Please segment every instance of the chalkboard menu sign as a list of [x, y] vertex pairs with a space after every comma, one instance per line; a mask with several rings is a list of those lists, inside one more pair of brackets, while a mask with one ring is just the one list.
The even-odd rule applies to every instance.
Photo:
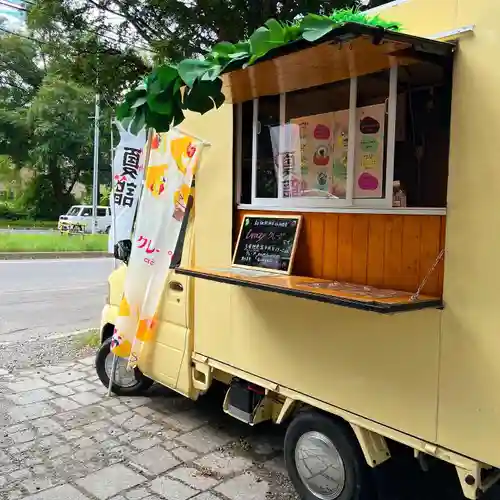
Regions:
[[301, 224], [301, 216], [278, 216], [256, 215], [245, 215], [241, 226], [233, 260], [233, 266], [239, 267], [258, 268], [290, 275]]

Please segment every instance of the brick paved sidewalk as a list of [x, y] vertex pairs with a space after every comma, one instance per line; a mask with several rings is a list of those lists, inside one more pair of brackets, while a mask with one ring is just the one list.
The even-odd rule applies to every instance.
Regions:
[[153, 388], [148, 398], [107, 397], [105, 389], [96, 377], [92, 357], [74, 363], [9, 374], [0, 371], [0, 500], [28, 499], [33, 500], [158, 500], [162, 499], [173, 500], [293, 500], [297, 497], [286, 475], [282, 458], [283, 430], [270, 426], [250, 428], [223, 414], [220, 403], [207, 397], [196, 403], [160, 388]]

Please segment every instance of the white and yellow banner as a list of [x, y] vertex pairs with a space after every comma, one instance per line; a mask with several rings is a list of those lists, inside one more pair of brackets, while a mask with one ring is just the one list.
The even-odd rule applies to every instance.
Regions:
[[203, 142], [173, 129], [168, 132], [153, 135], [149, 160], [146, 172], [145, 183], [136, 222], [131, 253], [124, 286], [124, 293], [120, 306], [112, 342], [112, 352], [120, 357], [129, 358], [129, 367], [136, 367], [143, 343], [154, 339], [158, 319], [157, 311], [168, 274], [170, 270], [170, 265], [180, 232], [194, 176], [198, 167], [203, 147]]
[[141, 191], [140, 187], [144, 176], [144, 148], [146, 140], [146, 133], [144, 129], [135, 136], [117, 121], [116, 126], [120, 135], [120, 140], [115, 152], [112, 169], [113, 196], [110, 202], [112, 221], [108, 241], [108, 252], [114, 254], [114, 246], [118, 241], [131, 239], [134, 218]]

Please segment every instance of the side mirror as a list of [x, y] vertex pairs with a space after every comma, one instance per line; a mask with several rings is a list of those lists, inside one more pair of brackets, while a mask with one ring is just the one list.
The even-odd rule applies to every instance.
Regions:
[[131, 240], [120, 240], [114, 247], [114, 255], [115, 259], [119, 260], [127, 264], [130, 257], [132, 244]]

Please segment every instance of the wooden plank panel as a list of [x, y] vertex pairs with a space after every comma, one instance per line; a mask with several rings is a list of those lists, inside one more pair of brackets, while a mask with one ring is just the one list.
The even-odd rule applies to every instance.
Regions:
[[396, 58], [400, 66], [419, 62], [403, 52], [410, 47], [407, 43], [388, 41], [375, 45], [370, 36], [362, 36], [350, 41], [349, 44], [334, 44], [327, 42], [253, 65], [223, 75], [223, 92], [227, 101], [233, 103], [244, 102], [260, 96], [273, 95], [345, 80], [355, 76], [372, 74], [391, 67]]
[[407, 216], [403, 218], [402, 254], [401, 277], [399, 281], [398, 289], [414, 293], [419, 286], [421, 227], [422, 226], [420, 217], [414, 216]]
[[369, 227], [370, 215], [366, 214], [355, 215], [353, 233], [352, 262], [352, 282], [366, 285], [367, 275], [368, 247]]
[[352, 256], [353, 234], [354, 219], [356, 215], [350, 214], [343, 214], [339, 219], [338, 244], [337, 279], [343, 281], [350, 281], [352, 278]]
[[[309, 255], [310, 251], [309, 246], [309, 234], [310, 230], [307, 219], [307, 214], [303, 214], [302, 224], [295, 256], [294, 265], [292, 270], [292, 274], [308, 276], [311, 271], [310, 268], [310, 260]], [[277, 214], [281, 212], [273, 212]]]
[[402, 265], [402, 246], [403, 224], [403, 216], [392, 216], [386, 219], [385, 236], [385, 253], [384, 260], [385, 264], [384, 269], [384, 286], [391, 288], [397, 288], [400, 280]]
[[323, 260], [322, 277], [326, 279], [337, 279], [338, 263], [338, 232], [339, 214], [325, 214], [324, 225], [323, 252]]
[[385, 229], [387, 216], [383, 215], [371, 215], [370, 218], [368, 233], [368, 247], [367, 270], [367, 284], [374, 286], [383, 286], [384, 282], [385, 252]]
[[[379, 287], [389, 287], [403, 291], [414, 292], [444, 246], [446, 223], [446, 216], [357, 214], [335, 213], [302, 213], [303, 223], [292, 274], [308, 277], [347, 281]], [[444, 266], [442, 260], [422, 292], [426, 294], [436, 296], [442, 296], [444, 272]], [[239, 210], [235, 215], [235, 229], [240, 228], [244, 214], [256, 212]], [[262, 214], [279, 215], [281, 211], [261, 211]]]
[[308, 258], [310, 262], [310, 273], [308, 276], [320, 278], [322, 277], [324, 242], [324, 233], [325, 215], [321, 213], [309, 213], [306, 218], [309, 234], [308, 243], [309, 247], [308, 252]]
[[[420, 251], [420, 263], [419, 282], [421, 282], [429, 271], [431, 267], [434, 263], [440, 251], [441, 217], [426, 216], [422, 216], [421, 242]], [[439, 288], [439, 273], [436, 269], [429, 277], [428, 281], [422, 291], [422, 293], [433, 293], [439, 295], [443, 292]]]

